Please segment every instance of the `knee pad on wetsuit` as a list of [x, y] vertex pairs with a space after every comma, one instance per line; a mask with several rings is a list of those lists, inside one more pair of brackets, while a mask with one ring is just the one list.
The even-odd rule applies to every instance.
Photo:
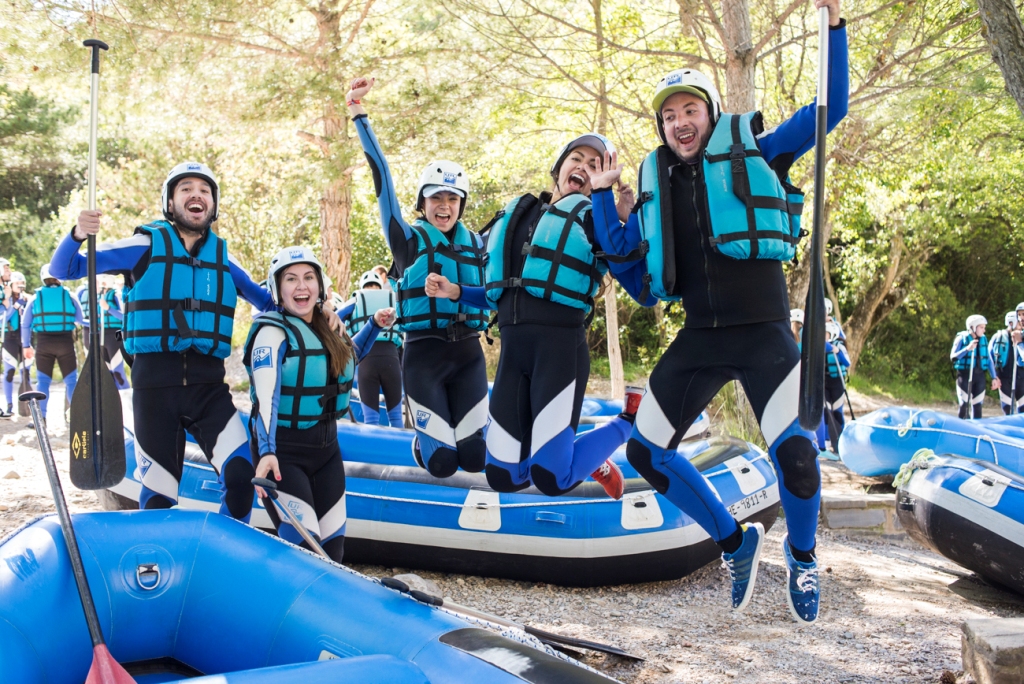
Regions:
[[459, 454], [456, 449], [421, 432], [417, 432], [414, 448], [419, 451], [419, 460], [434, 477], [441, 478], [451, 477], [459, 468]]
[[474, 473], [481, 472], [484, 468], [486, 461], [486, 446], [483, 434], [482, 429], [457, 442], [457, 449], [459, 464], [463, 470]]
[[659, 447], [649, 442], [634, 428], [631, 436], [626, 445], [627, 460], [648, 483], [663, 495], [669, 488], [669, 478], [653, 466], [653, 459], [655, 454], [661, 455], [668, 450]]
[[540, 465], [535, 464], [530, 467], [531, 479], [535, 487], [547, 496], [560, 496], [573, 489], [580, 484], [580, 481], [573, 483], [567, 488], [563, 488], [558, 485], [558, 477], [552, 472]]
[[232, 456], [225, 464], [221, 473], [224, 490], [222, 501], [228, 512], [233, 518], [247, 522], [251, 512], [254, 493], [254, 486], [251, 481], [255, 474], [253, 466], [246, 458], [238, 456]]
[[15, 368], [10, 366], [6, 371], [4, 378], [7, 383], [13, 382], [15, 375]]
[[792, 434], [791, 430], [787, 430], [772, 446], [770, 450], [775, 456], [776, 463], [781, 472], [781, 484], [796, 497], [803, 499], [811, 499], [819, 492], [821, 481], [817, 458], [819, 453], [805, 434]]
[[494, 463], [487, 463], [484, 469], [488, 484], [490, 488], [497, 492], [510, 493], [522, 490], [530, 486], [530, 481], [525, 481], [518, 484], [514, 482], [510, 471]]
[[176, 502], [163, 495], [152, 490], [143, 485], [140, 490], [139, 504], [139, 508], [143, 510], [168, 509], [175, 505]]

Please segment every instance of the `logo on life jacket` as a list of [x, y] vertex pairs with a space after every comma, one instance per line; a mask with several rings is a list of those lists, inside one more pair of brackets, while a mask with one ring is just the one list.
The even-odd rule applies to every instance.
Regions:
[[424, 410], [418, 410], [416, 416], [416, 422], [417, 428], [421, 429], [425, 429], [426, 425], [427, 425], [432, 414]]
[[449, 172], [443, 172], [443, 184], [455, 185], [456, 181], [456, 174]]
[[271, 348], [267, 346], [255, 348], [252, 353], [252, 366], [254, 370], [263, 367], [268, 368], [272, 367], [272, 363]]

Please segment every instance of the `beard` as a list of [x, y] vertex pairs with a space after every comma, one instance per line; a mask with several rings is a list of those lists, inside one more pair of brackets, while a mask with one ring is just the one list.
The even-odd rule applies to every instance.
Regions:
[[212, 222], [209, 218], [212, 212], [208, 211], [198, 217], [183, 209], [179, 209], [176, 205], [172, 205], [172, 212], [173, 219], [178, 228], [186, 232], [198, 235], [202, 235], [210, 226]]

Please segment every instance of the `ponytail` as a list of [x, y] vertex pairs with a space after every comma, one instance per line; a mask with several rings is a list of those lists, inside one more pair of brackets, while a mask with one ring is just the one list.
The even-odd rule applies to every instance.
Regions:
[[322, 343], [327, 353], [329, 373], [334, 378], [340, 377], [354, 354], [352, 342], [347, 333], [343, 330], [340, 336], [332, 330], [323, 312], [322, 305], [317, 303], [310, 326]]

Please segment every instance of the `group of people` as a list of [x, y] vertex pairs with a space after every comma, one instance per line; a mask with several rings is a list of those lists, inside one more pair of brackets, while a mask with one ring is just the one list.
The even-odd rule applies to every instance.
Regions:
[[[401, 334], [402, 383], [415, 431], [414, 458], [438, 479], [462, 470], [484, 473], [491, 488], [506, 493], [533, 486], [547, 495], [561, 495], [591, 476], [615, 499], [623, 496], [623, 476], [609, 456], [624, 443], [629, 462], [659, 492], [700, 524], [721, 548], [733, 582], [732, 605], [742, 611], [751, 599], [766, 532], [759, 523], [740, 525], [699, 471], [675, 449], [691, 424], [725, 383], [737, 379], [748, 394], [778, 475], [788, 532], [782, 546], [789, 574], [787, 600], [794, 618], [808, 624], [818, 616], [819, 586], [815, 543], [821, 485], [815, 436], [797, 422], [799, 351], [789, 328], [789, 304], [782, 264], [793, 257], [801, 234], [802, 193], [788, 182], [788, 167], [814, 145], [815, 104], [805, 106], [775, 128], [766, 131], [760, 113], [726, 114], [713, 81], [691, 68], [669, 72], [655, 87], [652, 102], [660, 144], [642, 163], [637, 194], [621, 181], [615, 146], [605, 136], [588, 132], [567, 142], [550, 165], [550, 189], [518, 195], [485, 226], [474, 232], [461, 221], [471, 197], [469, 173], [448, 159], [431, 162], [418, 179], [415, 219], [403, 219], [391, 172], [363, 104], [373, 86], [372, 79], [356, 78], [346, 103], [371, 168], [383, 229], [397, 276], [386, 299], [387, 281], [364, 274], [351, 306], [330, 306], [323, 266], [309, 248], [283, 248], [270, 262], [264, 289], [230, 257], [226, 243], [211, 228], [219, 210], [219, 187], [210, 168], [190, 161], [173, 168], [163, 185], [162, 219], [137, 228], [133, 236], [96, 249], [97, 271], [125, 275], [123, 347], [132, 358], [136, 447], [142, 481], [141, 508], [163, 508], [176, 504], [183, 457], [182, 430], [190, 433], [218, 473], [223, 487], [222, 512], [245, 522], [251, 513], [254, 476], [274, 476], [288, 505], [334, 560], [342, 560], [345, 526], [344, 465], [334, 423], [348, 405], [356, 363], [365, 368], [394, 364]], [[641, 304], [682, 300], [687, 323], [660, 358], [644, 391], [628, 388], [620, 415], [598, 428], [576, 437], [590, 365], [587, 335], [601, 281], [608, 272]], [[248, 437], [224, 380], [224, 358], [230, 353], [234, 310], [240, 295], [258, 310], [243, 350], [253, 401]], [[813, 0], [829, 11], [829, 129], [846, 116], [849, 63], [839, 0]], [[71, 280], [86, 274], [82, 241], [100, 231], [101, 212], [83, 211], [49, 263], [52, 276]], [[490, 401], [481, 340], [493, 320], [501, 334], [500, 356]], [[298, 532], [272, 514], [281, 536], [299, 542]], [[351, 321], [347, 332], [334, 308]]]
[[[825, 299], [826, 316], [825, 329], [826, 334], [825, 349], [826, 368], [824, 387], [824, 408], [822, 420], [816, 433], [818, 447], [823, 455], [831, 460], [838, 460], [838, 439], [845, 426], [844, 406], [848, 395], [847, 384], [851, 362], [846, 346], [846, 338], [841, 326], [833, 316], [833, 302], [829, 299]], [[796, 308], [790, 311], [790, 328], [798, 347], [802, 349], [802, 332], [805, 319], [804, 310]]]
[[1024, 347], [1022, 343], [1022, 330], [1024, 326], [1024, 302], [1020, 302], [1014, 311], [1007, 312], [1004, 317], [1004, 327], [994, 334], [990, 341], [986, 335], [987, 319], [977, 313], [966, 318], [966, 330], [957, 333], [950, 354], [956, 376], [956, 390], [959, 406], [959, 417], [963, 419], [980, 418], [986, 389], [986, 372], [991, 378], [991, 388], [998, 391], [1003, 413], [1007, 415], [1020, 413], [1024, 402]]

